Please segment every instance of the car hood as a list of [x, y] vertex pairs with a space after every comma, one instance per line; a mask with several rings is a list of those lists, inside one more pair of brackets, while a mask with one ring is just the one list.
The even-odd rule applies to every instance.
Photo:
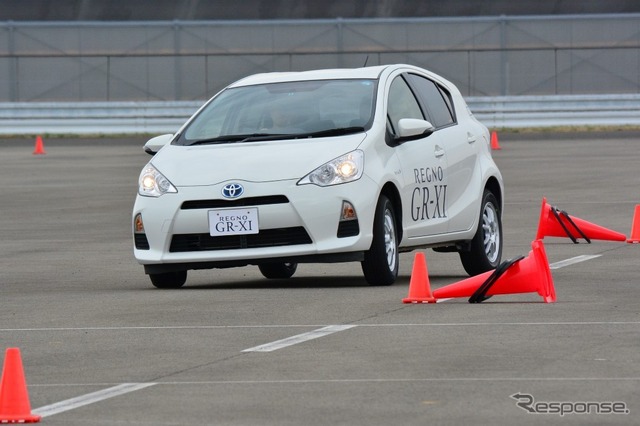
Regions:
[[365, 138], [367, 134], [357, 134], [325, 138], [239, 143], [230, 143], [211, 145], [186, 146], [168, 145], [161, 149], [150, 162], [175, 186], [190, 186], [211, 185], [230, 180], [261, 181], [275, 181], [301, 178], [326, 162], [356, 149]]

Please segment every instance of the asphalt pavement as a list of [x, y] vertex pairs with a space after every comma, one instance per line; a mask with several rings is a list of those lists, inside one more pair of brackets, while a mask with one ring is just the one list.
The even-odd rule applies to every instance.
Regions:
[[[543, 241], [557, 295], [557, 303], [546, 303], [535, 293], [496, 296], [477, 305], [458, 298], [425, 305], [405, 304], [415, 253], [402, 253], [400, 277], [392, 287], [368, 287], [357, 263], [302, 265], [290, 280], [266, 280], [255, 267], [190, 272], [184, 289], [155, 290], [132, 255], [131, 216], [139, 172], [150, 157], [142, 151], [143, 138], [99, 139], [43, 138], [45, 154], [34, 155], [34, 139], [0, 139], [0, 350], [19, 347], [32, 411], [42, 415], [42, 425], [323, 425], [532, 424], [640, 424], [640, 244], [596, 240], [574, 244], [567, 238], [545, 237]], [[629, 236], [636, 204], [640, 204], [640, 134], [631, 132], [564, 134], [543, 133], [499, 134], [500, 150], [492, 151], [505, 179], [504, 259], [529, 255], [537, 230], [542, 200], [579, 218]], [[431, 288], [435, 289], [467, 278], [456, 254], [424, 250]]]

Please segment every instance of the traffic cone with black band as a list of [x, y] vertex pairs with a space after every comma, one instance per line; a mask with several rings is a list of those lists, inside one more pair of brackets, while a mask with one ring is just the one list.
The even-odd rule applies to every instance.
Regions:
[[44, 145], [42, 137], [38, 135], [36, 138], [34, 152], [33, 150], [33, 155], [42, 155], [46, 154], [45, 150], [44, 149]]
[[26, 384], [20, 352], [18, 348], [7, 348], [3, 367], [2, 378], [0, 384], [0, 423], [35, 423], [40, 421], [41, 416], [31, 414], [31, 409]]
[[414, 262], [410, 280], [408, 296], [402, 300], [405, 303], [436, 303], [436, 300], [433, 296], [431, 291], [427, 269], [426, 259], [423, 252], [417, 252], [414, 258]]
[[519, 257], [503, 263], [496, 269], [434, 290], [433, 295], [436, 299], [470, 297], [469, 303], [478, 303], [493, 295], [537, 292], [543, 299], [545, 303], [552, 303], [556, 301], [556, 294], [544, 246], [542, 240], [534, 240], [532, 244], [532, 248], [527, 257]]
[[640, 243], [640, 204], [635, 206], [633, 222], [632, 221], [631, 233], [630, 238], [626, 240], [629, 243]]
[[617, 232], [576, 217], [571, 216], [566, 212], [558, 209], [549, 205], [544, 197], [543, 198], [536, 239], [542, 239], [546, 236], [555, 237], [567, 237], [577, 244], [579, 238], [583, 238], [589, 243], [593, 240], [625, 241], [626, 237], [624, 234]]

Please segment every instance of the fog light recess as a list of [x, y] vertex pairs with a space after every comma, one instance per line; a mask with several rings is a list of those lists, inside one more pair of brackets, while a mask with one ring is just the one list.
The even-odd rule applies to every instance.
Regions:
[[139, 213], [134, 216], [133, 224], [134, 244], [136, 249], [143, 250], [149, 250], [150, 248], [145, 232], [141, 213]]
[[339, 223], [337, 233], [337, 237], [340, 238], [355, 236], [359, 234], [359, 224], [356, 211], [354, 207], [351, 203], [347, 201], [343, 201], [341, 211]]

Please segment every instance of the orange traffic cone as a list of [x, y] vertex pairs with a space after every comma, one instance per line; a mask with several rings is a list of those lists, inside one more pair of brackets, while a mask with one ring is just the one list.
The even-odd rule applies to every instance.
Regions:
[[431, 292], [427, 268], [426, 260], [423, 252], [417, 252], [414, 259], [413, 269], [410, 281], [408, 297], [401, 300], [405, 303], [437, 303]]
[[40, 421], [41, 416], [31, 414], [31, 409], [25, 379], [19, 348], [7, 348], [0, 385], [0, 423], [34, 423]]
[[640, 243], [640, 205], [636, 205], [635, 207], [633, 220], [632, 225], [630, 238], [626, 240], [629, 243]]
[[500, 150], [501, 148], [498, 141], [498, 137], [497, 132], [493, 131], [492, 131], [491, 136], [491, 146], [492, 150]]
[[39, 134], [36, 138], [35, 144], [35, 148], [33, 152], [33, 155], [42, 155], [46, 154], [45, 149], [44, 151], [44, 146], [42, 137]]
[[583, 238], [590, 244], [591, 239], [617, 241], [625, 241], [626, 237], [624, 234], [611, 230], [575, 217], [570, 217], [568, 213], [551, 206], [546, 202], [546, 198], [543, 197], [541, 211], [536, 239], [542, 239], [546, 236], [559, 237], [569, 237], [574, 243], [578, 243], [577, 238]]
[[501, 264], [496, 270], [487, 272], [432, 291], [435, 299], [462, 297], [470, 297], [469, 303], [478, 303], [493, 295], [537, 292], [543, 299], [545, 303], [552, 303], [556, 301], [555, 290], [544, 246], [541, 240], [535, 240], [532, 244], [532, 249], [526, 258], [521, 256]]

